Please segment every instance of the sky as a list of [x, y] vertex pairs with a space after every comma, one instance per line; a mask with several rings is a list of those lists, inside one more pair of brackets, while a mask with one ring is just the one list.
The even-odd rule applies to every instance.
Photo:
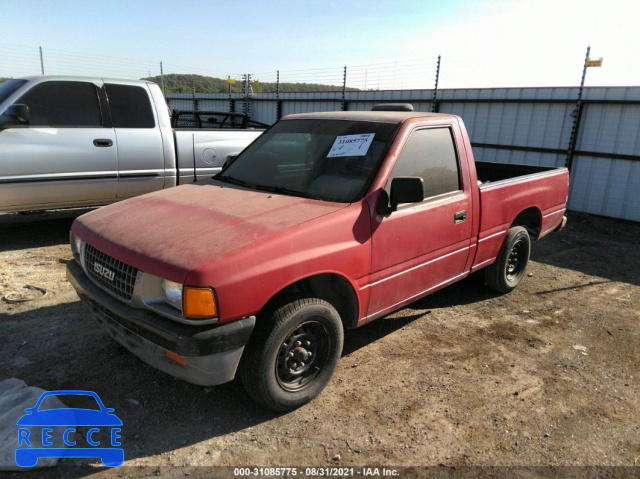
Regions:
[[164, 73], [187, 73], [236, 78], [247, 72], [260, 81], [275, 81], [278, 70], [281, 81], [341, 84], [346, 65], [348, 85], [360, 88], [387, 89], [434, 88], [437, 57], [441, 56], [439, 88], [545, 87], [579, 85], [587, 47], [591, 46], [591, 59], [604, 58], [602, 68], [588, 68], [586, 86], [640, 86], [640, 30], [637, 26], [640, 6], [636, 0], [437, 0], [271, 0], [267, 1], [249, 0], [152, 0], [20, 0], [0, 3], [0, 78], [41, 74], [39, 47], [42, 47], [45, 73], [135, 78], [159, 74], [162, 61]]

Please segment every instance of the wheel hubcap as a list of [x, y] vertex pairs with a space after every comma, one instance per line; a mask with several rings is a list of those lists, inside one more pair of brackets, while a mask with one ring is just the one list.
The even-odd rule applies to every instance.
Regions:
[[329, 349], [328, 334], [324, 326], [316, 321], [310, 321], [295, 328], [285, 340], [279, 350], [276, 365], [276, 376], [279, 383], [285, 390], [292, 391], [300, 390], [307, 386], [315, 379], [327, 362]]
[[520, 274], [525, 257], [525, 247], [523, 241], [517, 241], [513, 246], [510, 254], [507, 261], [507, 279], [512, 280]]

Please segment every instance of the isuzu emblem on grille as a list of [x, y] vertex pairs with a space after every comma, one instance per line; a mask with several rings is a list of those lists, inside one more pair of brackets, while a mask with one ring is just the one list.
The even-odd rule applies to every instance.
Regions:
[[107, 268], [98, 262], [94, 262], [94, 271], [99, 275], [110, 281], [113, 281], [115, 277], [115, 272]]

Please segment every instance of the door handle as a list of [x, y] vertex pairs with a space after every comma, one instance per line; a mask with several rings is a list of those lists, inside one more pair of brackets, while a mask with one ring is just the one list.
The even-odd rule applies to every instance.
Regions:
[[466, 210], [461, 210], [463, 211], [459, 211], [454, 214], [454, 221], [456, 224], [464, 222], [467, 218], [467, 214]]
[[94, 139], [93, 142], [94, 146], [99, 147], [110, 147], [113, 145], [113, 141], [110, 139]]

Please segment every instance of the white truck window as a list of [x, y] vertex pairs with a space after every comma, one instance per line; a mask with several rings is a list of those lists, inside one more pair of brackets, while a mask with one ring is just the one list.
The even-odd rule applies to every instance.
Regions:
[[119, 128], [155, 128], [155, 121], [148, 93], [144, 88], [137, 86], [110, 84], [105, 84], [105, 87], [109, 101], [114, 127]]
[[52, 81], [36, 85], [14, 103], [25, 104], [29, 107], [29, 127], [102, 127], [102, 121], [96, 88], [92, 83], [84, 82]]
[[9, 79], [0, 84], [0, 104], [4, 103], [5, 100], [26, 82], [26, 80], [16, 79]]

